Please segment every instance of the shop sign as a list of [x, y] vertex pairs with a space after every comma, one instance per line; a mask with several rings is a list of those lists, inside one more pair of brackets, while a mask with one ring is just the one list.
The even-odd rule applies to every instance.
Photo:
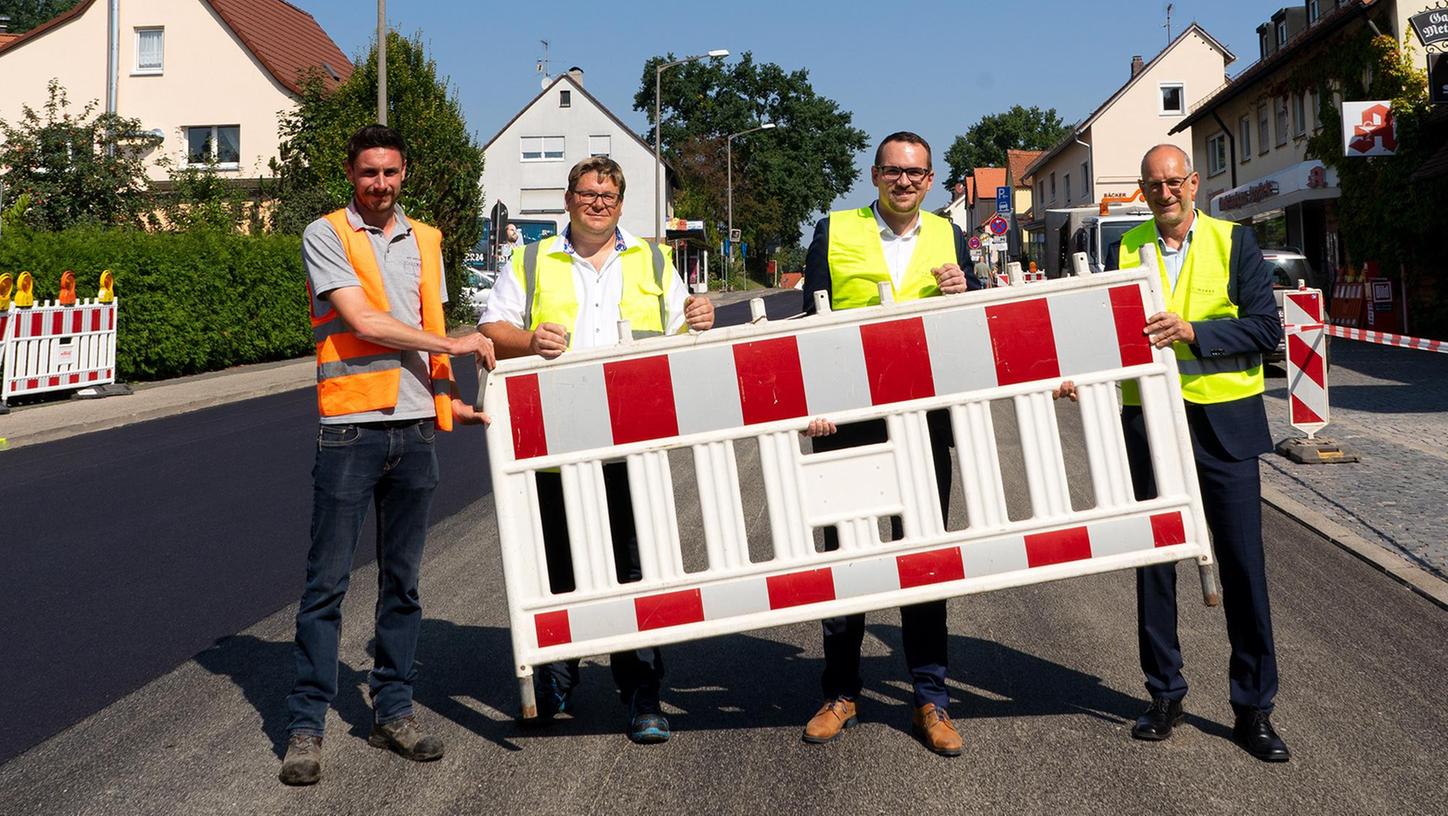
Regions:
[[1396, 154], [1398, 145], [1395, 122], [1390, 100], [1343, 102], [1342, 106], [1343, 124], [1344, 154], [1349, 157], [1391, 156]]
[[1410, 19], [1410, 23], [1422, 43], [1426, 46], [1441, 42], [1448, 42], [1448, 9], [1439, 8], [1430, 10], [1414, 15]]
[[1223, 195], [1218, 206], [1224, 212], [1262, 201], [1280, 194], [1280, 184], [1275, 180], [1267, 180], [1252, 185], [1245, 189]]

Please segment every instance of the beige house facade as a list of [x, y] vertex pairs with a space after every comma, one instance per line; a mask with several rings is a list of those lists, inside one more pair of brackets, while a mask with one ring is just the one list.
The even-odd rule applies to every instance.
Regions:
[[[1341, 193], [1336, 172], [1307, 155], [1307, 140], [1321, 129], [1319, 89], [1294, 90], [1288, 87], [1287, 78], [1309, 61], [1330, 58], [1334, 44], [1344, 37], [1365, 36], [1371, 26], [1402, 41], [1411, 31], [1407, 18], [1437, 4], [1429, 0], [1341, 0], [1318, 0], [1280, 9], [1258, 27], [1259, 59], [1222, 88], [1198, 103], [1176, 127], [1173, 136], [1190, 135], [1194, 164], [1201, 177], [1197, 206], [1209, 215], [1253, 226], [1262, 246], [1297, 249], [1307, 257], [1317, 276], [1311, 284], [1329, 288], [1346, 259], [1338, 239], [1336, 202]], [[1334, 96], [1328, 103], [1340, 107], [1341, 99]]]
[[142, 131], [161, 138], [161, 144], [144, 154], [152, 180], [168, 178], [162, 157], [179, 167], [212, 163], [224, 178], [251, 179], [268, 174], [268, 162], [278, 155], [278, 116], [294, 108], [305, 71], [315, 70], [327, 86], [334, 87], [351, 74], [352, 64], [309, 14], [279, 0], [85, 0], [69, 11], [0, 47], [0, 118], [16, 124], [27, 105], [42, 114], [52, 79], [64, 88], [74, 115], [90, 104], [138, 120]]
[[1171, 143], [1190, 151], [1192, 139], [1188, 133], [1173, 132], [1189, 112], [1190, 101], [1205, 98], [1226, 83], [1226, 67], [1237, 57], [1199, 25], [1192, 23], [1148, 62], [1133, 56], [1127, 81], [1055, 145], [1031, 162], [1022, 175], [1032, 187], [1032, 219], [1024, 225], [1027, 246], [1044, 246], [1043, 232], [1047, 227], [1046, 211], [1095, 206], [1105, 200], [1129, 200], [1138, 194], [1139, 163], [1144, 152], [1156, 144]]

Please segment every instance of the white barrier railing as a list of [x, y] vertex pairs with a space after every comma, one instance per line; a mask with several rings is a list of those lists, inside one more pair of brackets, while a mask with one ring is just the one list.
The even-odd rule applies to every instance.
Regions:
[[0, 404], [6, 404], [12, 397], [65, 389], [108, 384], [115, 382], [116, 332], [119, 298], [105, 303], [89, 300], [78, 301], [73, 305], [62, 305], [49, 301], [25, 308], [14, 306], [0, 316]]
[[[819, 315], [802, 321], [767, 322], [567, 354], [552, 362], [533, 357], [503, 361], [488, 378], [482, 407], [490, 413], [489, 453], [516, 662], [525, 718], [535, 713], [530, 674], [538, 664], [1157, 563], [1196, 559], [1207, 603], [1217, 602], [1212, 562], [1175, 362], [1170, 350], [1153, 350], [1142, 333], [1146, 315], [1162, 311], [1154, 264], [1134, 270]], [[543, 541], [540, 511], [535, 473], [560, 468], [576, 589], [551, 593]], [[642, 580], [621, 584], [616, 573], [601, 467], [608, 460], [626, 460]], [[1094, 507], [1074, 511], [1051, 391], [1065, 378], [1077, 384]], [[953, 429], [967, 522], [964, 529], [948, 530], [939, 508], [926, 413], [944, 409]], [[1135, 501], [1119, 416], [1118, 382], [1139, 382], [1158, 497]], [[669, 451], [692, 450], [708, 566], [686, 573]], [[755, 563], [750, 556], [735, 444], [747, 439], [757, 442], [774, 556]], [[1008, 399], [1015, 411], [1030, 502], [1030, 516], [1013, 520], [1008, 510], [991, 402]], [[884, 418], [887, 442], [822, 453], [802, 453], [798, 433], [817, 415], [839, 423]], [[831, 525], [840, 531], [838, 551], [817, 552], [814, 532]], [[881, 542], [879, 519], [900, 516], [905, 537]]]

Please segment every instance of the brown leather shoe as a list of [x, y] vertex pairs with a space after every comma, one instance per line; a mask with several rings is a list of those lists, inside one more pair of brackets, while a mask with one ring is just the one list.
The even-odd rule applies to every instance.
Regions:
[[835, 698], [825, 702], [807, 724], [802, 737], [804, 742], [815, 744], [827, 743], [837, 738], [844, 729], [857, 724], [855, 701], [842, 698]]
[[932, 702], [915, 710], [913, 718], [913, 731], [928, 749], [937, 754], [949, 757], [960, 756], [962, 749], [962, 740], [947, 712], [938, 708]]

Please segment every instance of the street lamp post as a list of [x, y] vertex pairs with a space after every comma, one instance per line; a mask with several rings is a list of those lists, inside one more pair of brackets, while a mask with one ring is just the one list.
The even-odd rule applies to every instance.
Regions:
[[727, 207], [727, 229], [726, 238], [729, 248], [726, 258], [724, 281], [726, 291], [729, 285], [728, 280], [729, 271], [732, 266], [732, 257], [734, 249], [732, 219], [732, 141], [736, 138], [756, 132], [776, 128], [776, 123], [769, 122], [754, 128], [728, 135], [726, 141], [726, 166], [727, 178], [726, 185]]
[[377, 93], [377, 123], [387, 125], [387, 86], [386, 21], [385, 0], [378, 0], [377, 24], [378, 36], [377, 67], [378, 72]]
[[700, 55], [691, 56], [665, 63], [659, 64], [656, 68], [654, 121], [655, 125], [654, 154], [655, 162], [654, 194], [655, 202], [655, 243], [663, 241], [663, 208], [661, 182], [661, 117], [660, 113], [661, 75], [663, 71], [674, 66], [711, 57], [727, 57], [730, 52], [724, 49], [716, 49]]

